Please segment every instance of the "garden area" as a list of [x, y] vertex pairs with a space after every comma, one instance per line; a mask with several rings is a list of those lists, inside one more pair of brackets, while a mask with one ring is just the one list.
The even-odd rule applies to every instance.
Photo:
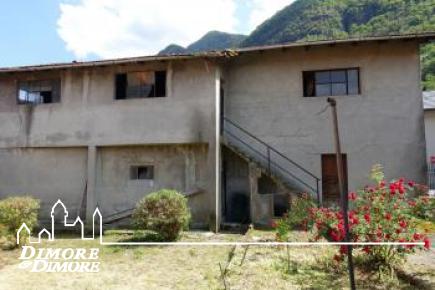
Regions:
[[[21, 250], [14, 243], [16, 229], [25, 221], [30, 227], [36, 227], [39, 202], [27, 197], [0, 200], [0, 246], [0, 289], [214, 289], [349, 289], [349, 278], [347, 268], [347, 247], [334, 245], [315, 245], [301, 246], [293, 245], [265, 246], [219, 245], [196, 246], [176, 245], [164, 246], [100, 245], [98, 240], [81, 240], [70, 233], [65, 233], [51, 242], [46, 241], [34, 247], [67, 248], [99, 248], [100, 273], [35, 273], [19, 268]], [[372, 184], [358, 191], [349, 193], [349, 237], [351, 241], [362, 243], [390, 242], [395, 243], [416, 243], [403, 245], [362, 245], [353, 247], [353, 256], [357, 289], [435, 289], [435, 200], [429, 197], [426, 187], [402, 178], [386, 182], [380, 166], [371, 171]], [[257, 230], [251, 225], [247, 232], [218, 233], [189, 231], [190, 213], [184, 195], [171, 190], [163, 190], [147, 196], [138, 203], [133, 215], [133, 228], [128, 230], [106, 230], [103, 239], [108, 242], [153, 241], [209, 242], [345, 242], [345, 217], [338, 207], [323, 208], [317, 206], [309, 195], [305, 194], [292, 198], [290, 211], [281, 219], [273, 221], [269, 230]]]

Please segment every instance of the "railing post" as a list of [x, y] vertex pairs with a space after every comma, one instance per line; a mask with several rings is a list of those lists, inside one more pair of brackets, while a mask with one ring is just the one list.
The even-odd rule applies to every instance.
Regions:
[[269, 174], [272, 174], [271, 170], [271, 166], [270, 151], [270, 147], [267, 147], [267, 152], [268, 164], [268, 168]]

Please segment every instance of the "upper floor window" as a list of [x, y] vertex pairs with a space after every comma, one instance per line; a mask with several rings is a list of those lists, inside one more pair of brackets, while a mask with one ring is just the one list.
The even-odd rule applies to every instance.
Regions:
[[309, 71], [303, 72], [304, 92], [304, 97], [330, 96], [347, 95], [355, 95], [360, 93], [359, 68], [353, 68], [349, 69], [328, 70], [318, 71]]
[[60, 79], [53, 79], [51, 80], [43, 80], [23, 81], [19, 82], [18, 95], [18, 104], [42, 104], [55, 103], [60, 101]]
[[151, 71], [147, 72], [134, 72], [118, 74], [116, 76], [116, 91], [115, 98], [118, 99], [150, 98], [161, 97], [165, 97], [166, 93], [166, 71]]

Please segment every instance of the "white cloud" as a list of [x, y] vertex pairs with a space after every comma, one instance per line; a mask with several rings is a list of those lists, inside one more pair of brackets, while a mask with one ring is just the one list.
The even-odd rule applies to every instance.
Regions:
[[278, 11], [282, 9], [290, 4], [296, 0], [268, 0], [270, 1], [264, 0], [249, 0], [252, 8], [251, 9], [250, 15], [248, 20], [250, 31], [254, 30], [255, 28], [266, 20], [271, 17]]
[[66, 0], [60, 6], [61, 13], [58, 23], [57, 31], [66, 44], [66, 48], [70, 51], [79, 59], [84, 59], [93, 55], [103, 58], [108, 58], [154, 54], [171, 43], [175, 43], [185, 46], [197, 40], [207, 32], [211, 30], [234, 32], [240, 20], [236, 16], [237, 5], [242, 1], [248, 4], [248, 26], [252, 29], [280, 9], [289, 4], [293, 0], [152, 0], [81, 0], [73, 2]]

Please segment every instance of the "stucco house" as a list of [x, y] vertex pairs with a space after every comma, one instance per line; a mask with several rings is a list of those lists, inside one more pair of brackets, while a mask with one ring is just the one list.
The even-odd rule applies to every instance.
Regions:
[[42, 200], [41, 219], [48, 218], [50, 206], [60, 198], [70, 210], [86, 220], [90, 220], [97, 204], [106, 223], [121, 218], [146, 194], [161, 188], [174, 188], [187, 195], [192, 212], [194, 227], [209, 227], [214, 230], [225, 224], [246, 223], [267, 224], [273, 216], [280, 215], [288, 209], [288, 198], [294, 193], [307, 192], [323, 203], [337, 198], [337, 172], [334, 155], [331, 115], [325, 98], [331, 96], [337, 99], [347, 188], [352, 191], [366, 184], [370, 169], [374, 163], [382, 163], [388, 177], [405, 176], [424, 183], [426, 166], [425, 137], [420, 81], [419, 45], [433, 39], [435, 34], [420, 34], [327, 41], [313, 41], [194, 54], [141, 57], [87, 62], [76, 62], [0, 69], [0, 198], [12, 195], [30, 194]]

